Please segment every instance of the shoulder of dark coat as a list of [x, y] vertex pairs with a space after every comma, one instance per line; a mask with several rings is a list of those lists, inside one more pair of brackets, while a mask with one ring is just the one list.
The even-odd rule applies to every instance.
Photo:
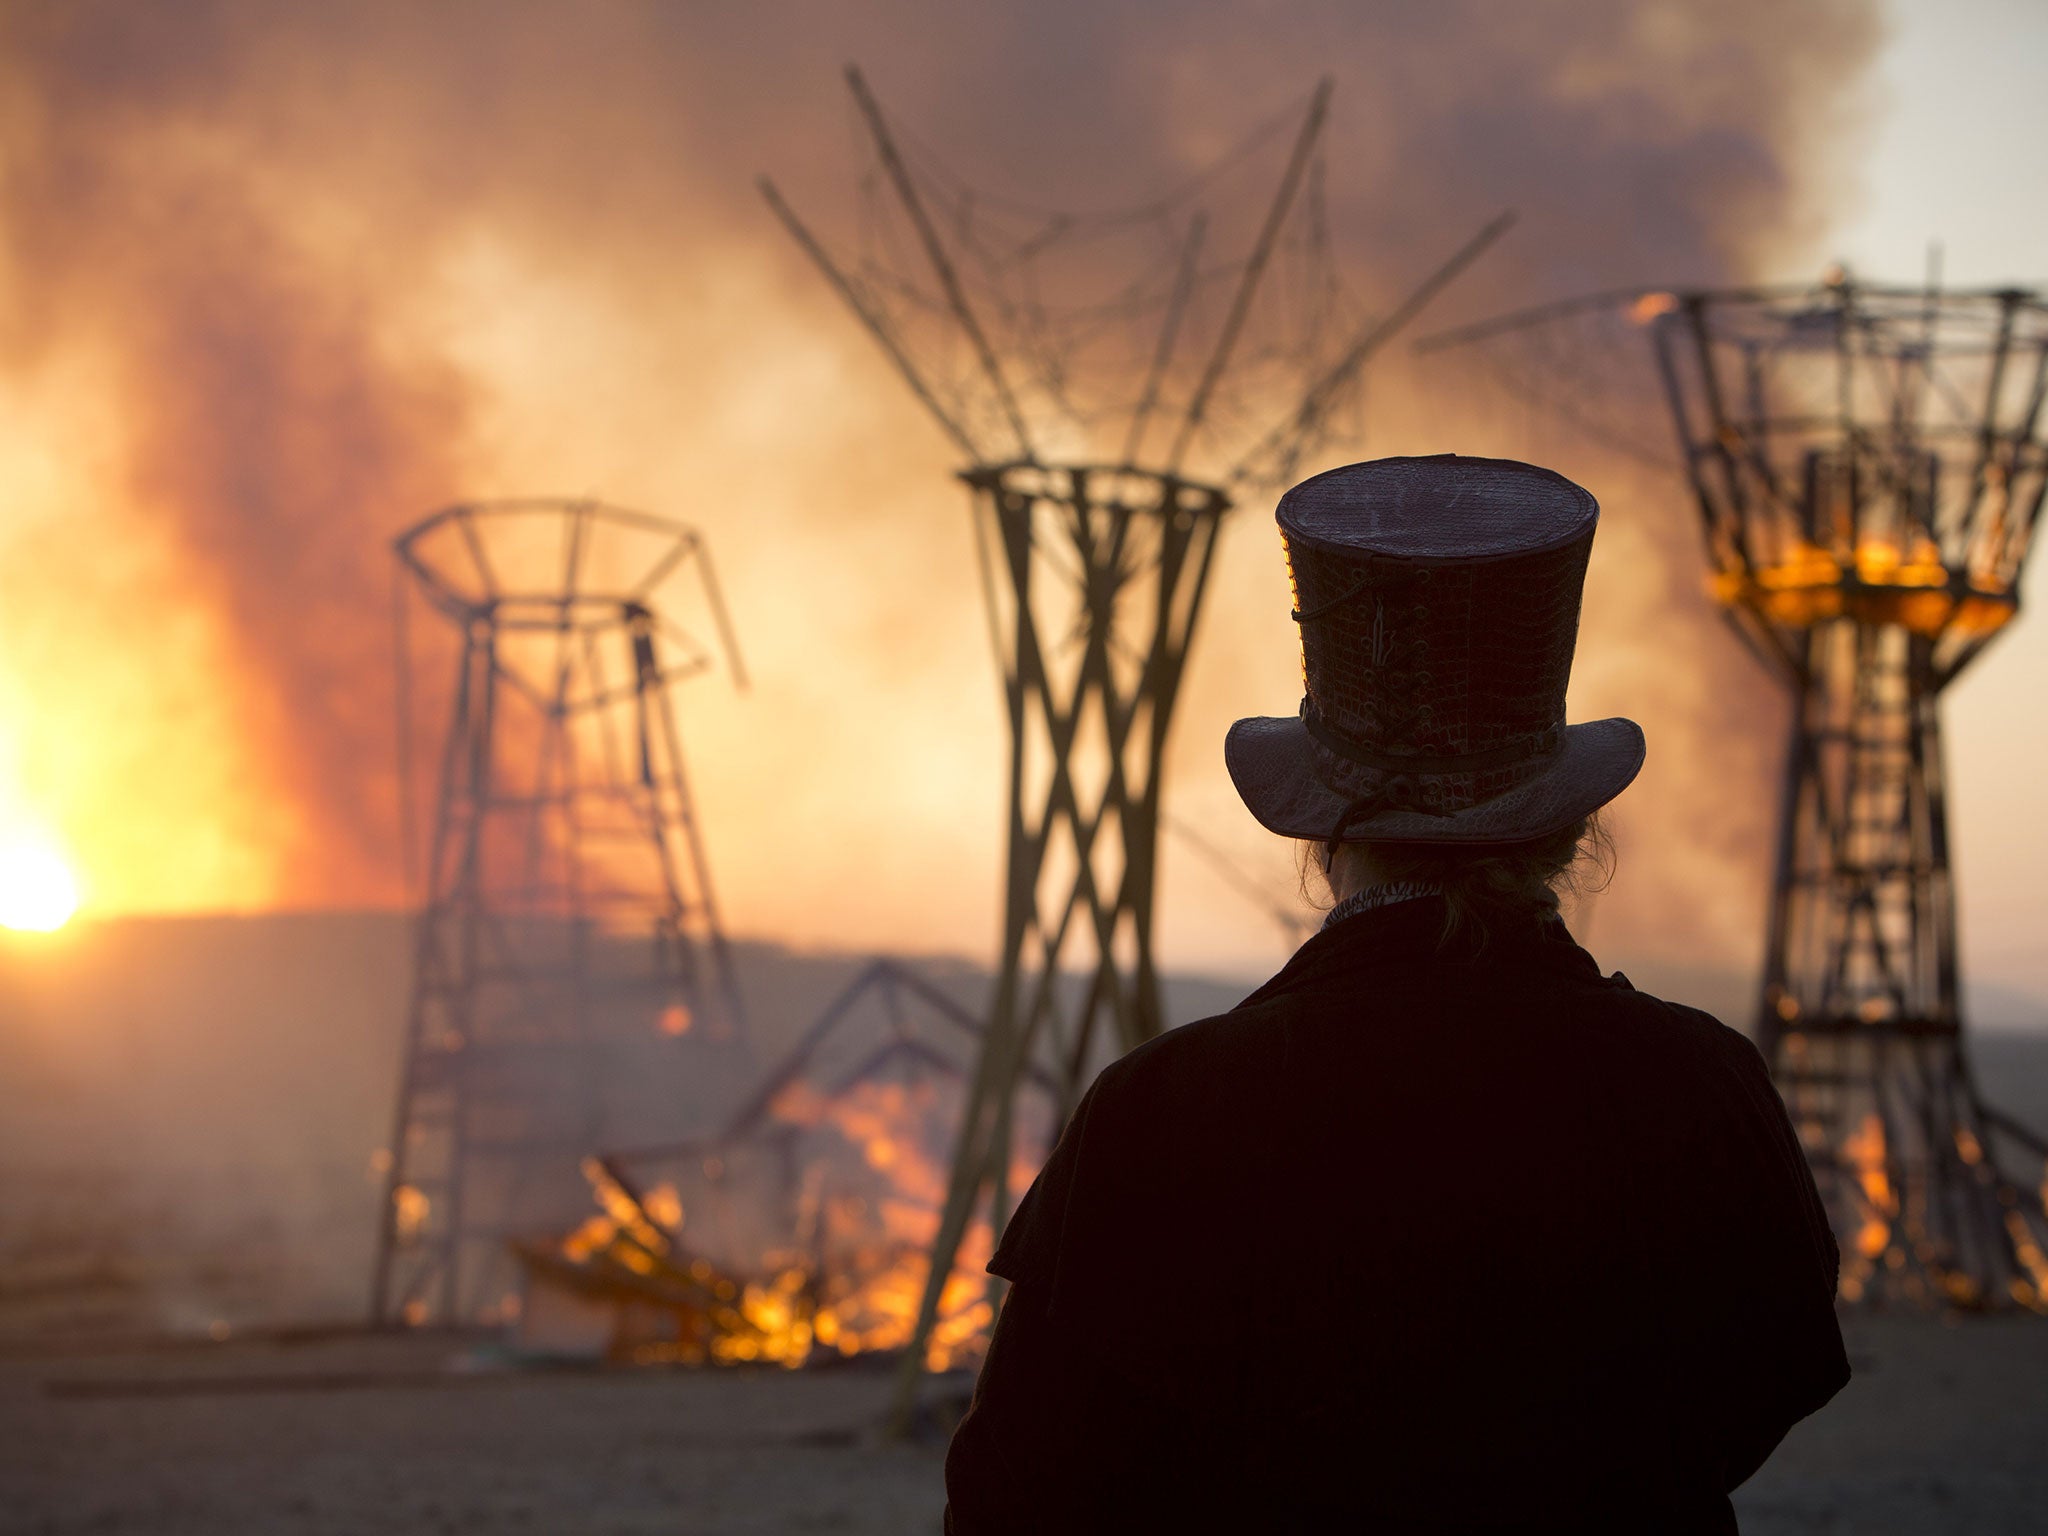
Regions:
[[1248, 1056], [1268, 1056], [1280, 1043], [1289, 1019], [1301, 1006], [1297, 998], [1283, 997], [1245, 1003], [1227, 1012], [1172, 1028], [1107, 1065], [1098, 1077], [1098, 1085], [1112, 1096], [1183, 1076], [1191, 1069]]
[[1170, 1171], [1172, 1187], [1183, 1188], [1202, 1162], [1229, 1144], [1246, 1121], [1248, 1103], [1264, 1098], [1284, 1066], [1285, 1010], [1266, 1003], [1180, 1026], [1138, 1047], [1104, 1068], [1078, 1103], [1050, 1157], [1013, 1214], [988, 1268], [1014, 1281], [1053, 1278], [1062, 1248], [1095, 1242], [1101, 1234], [1088, 1232], [1090, 1209], [1118, 1202]]
[[1751, 1039], [1705, 1010], [1636, 990], [1620, 977], [1608, 979], [1620, 983], [1605, 995], [1599, 1014], [1644, 1046], [1711, 1059], [1739, 1071], [1769, 1077], [1764, 1059]]
[[[1285, 1072], [1291, 1028], [1329, 1004], [1329, 995], [1316, 989], [1268, 995], [1264, 990], [1231, 1011], [1174, 1028], [1105, 1067], [1091, 1093], [1099, 1112], [1116, 1113], [1116, 1106], [1154, 1101], [1160, 1096], [1192, 1093], [1234, 1098]], [[1638, 990], [1622, 975], [1602, 976], [1590, 971], [1558, 982], [1573, 1024], [1586, 1032], [1588, 1048], [1612, 1050], [1617, 1065], [1652, 1065], [1657, 1058], [1716, 1064], [1746, 1076], [1769, 1078], [1768, 1070], [1753, 1041], [1706, 1011]], [[1557, 1012], [1554, 1000], [1545, 1012]]]

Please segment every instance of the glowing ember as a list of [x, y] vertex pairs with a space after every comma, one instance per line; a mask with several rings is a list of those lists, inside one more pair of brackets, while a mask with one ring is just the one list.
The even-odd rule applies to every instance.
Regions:
[[1959, 1155], [1966, 1164], [1973, 1166], [1983, 1163], [1984, 1155], [1981, 1143], [1972, 1131], [1966, 1127], [1957, 1127], [1954, 1137]]
[[1841, 1150], [1842, 1160], [1854, 1176], [1863, 1196], [1864, 1218], [1842, 1267], [1840, 1290], [1843, 1297], [1853, 1302], [1862, 1296], [1870, 1274], [1881, 1259], [1896, 1266], [1897, 1249], [1892, 1245], [1893, 1223], [1898, 1214], [1898, 1204], [1888, 1170], [1885, 1128], [1881, 1117], [1874, 1113], [1867, 1115], [1859, 1129], [1844, 1140]]
[[395, 1226], [401, 1240], [410, 1240], [416, 1237], [424, 1228], [431, 1209], [430, 1199], [420, 1190], [410, 1185], [400, 1185], [392, 1194], [395, 1210]]
[[1654, 292], [1641, 295], [1629, 306], [1629, 318], [1635, 325], [1642, 326], [1650, 324], [1662, 316], [1673, 312], [1680, 307], [1680, 302], [1676, 295], [1668, 292]]
[[[2017, 1210], [2006, 1212], [2005, 1223], [2017, 1257], [2028, 1273], [2028, 1279], [2015, 1279], [2011, 1282], [2012, 1294], [2021, 1305], [2036, 1311], [2048, 1311], [2048, 1256], [2036, 1240], [2028, 1224]], [[2048, 1189], [2044, 1189], [2044, 1203], [2048, 1203]], [[2048, 1186], [2048, 1179], [2044, 1179], [2044, 1186]]]

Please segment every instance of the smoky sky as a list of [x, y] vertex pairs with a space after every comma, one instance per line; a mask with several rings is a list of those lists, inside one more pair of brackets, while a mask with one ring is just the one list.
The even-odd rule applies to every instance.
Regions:
[[[886, 762], [891, 738], [872, 716], [987, 661], [918, 642], [934, 604], [972, 635], [977, 595], [925, 521], [948, 454], [761, 206], [752, 180], [766, 170], [828, 235], [851, 229], [854, 125], [840, 70], [858, 60], [893, 117], [977, 183], [1056, 207], [1113, 208], [1183, 179], [1331, 73], [1337, 85], [1328, 143], [1332, 237], [1353, 290], [1387, 304], [1489, 216], [1515, 207], [1519, 228], [1443, 302], [1441, 321], [1592, 287], [1753, 277], [1800, 257], [1841, 207], [1878, 28], [1875, 4], [1346, 4], [436, 4], [193, 4], [13, 4], [0, 7], [0, 366], [23, 400], [87, 383], [97, 451], [67, 471], [105, 519], [166, 551], [162, 572], [123, 598], [143, 610], [169, 593], [207, 617], [247, 799], [274, 805], [266, 900], [311, 906], [395, 899], [387, 538], [416, 516], [484, 488], [626, 494], [640, 483], [501, 486], [508, 467], [554, 464], [536, 444], [560, 432], [562, 474], [595, 474], [546, 400], [631, 401], [610, 414], [652, 423], [662, 454], [730, 494], [688, 509], [736, 576], [762, 662], [751, 740], [802, 721], [813, 750], [729, 777], [779, 786], [745, 838], [771, 856], [793, 821], [837, 805], [847, 870], [919, 827], [899, 822], [917, 798], [882, 768], [865, 809], [826, 763], [836, 742]], [[1210, 670], [1182, 733], [1214, 731], [1247, 686], [1271, 676], [1272, 614], [1238, 620], [1279, 577], [1264, 536], [1233, 546], [1195, 663]], [[0, 644], [40, 645], [69, 584], [112, 579], [67, 558], [61, 581], [24, 572], [21, 556], [62, 538], [45, 527], [16, 550]], [[1372, 381], [1367, 414], [1439, 434], [1475, 404], [1394, 359]], [[570, 320], [493, 309], [493, 273], [563, 297]], [[942, 848], [915, 875], [994, 884]], [[572, 314], [583, 301], [621, 322], [584, 346]], [[1221, 782], [1207, 748], [1184, 775], [1198, 793]], [[822, 614], [840, 626], [828, 647], [801, 639]], [[769, 898], [742, 899], [761, 926], [781, 921]], [[948, 728], [937, 708], [897, 750]], [[837, 648], [845, 673], [821, 680], [818, 651]], [[909, 614], [905, 584], [941, 594]], [[548, 346], [497, 344], [534, 326]], [[863, 678], [901, 690], [861, 702]]]

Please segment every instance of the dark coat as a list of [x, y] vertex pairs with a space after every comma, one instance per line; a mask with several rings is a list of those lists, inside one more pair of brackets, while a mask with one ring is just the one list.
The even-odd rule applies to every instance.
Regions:
[[1756, 1049], [1705, 1013], [1651, 998], [1599, 969], [1553, 917], [1495, 932], [1476, 959], [1438, 946], [1445, 908], [1433, 897], [1346, 918], [1308, 941], [1281, 972], [1233, 1012], [1173, 1031], [1110, 1066], [1086, 1095], [988, 1267], [1012, 1283], [971, 1408], [947, 1455], [948, 1530], [962, 1536], [1161, 1532], [1734, 1531], [1728, 1493], [1759, 1468], [1792, 1424], [1824, 1404], [1849, 1378], [1832, 1303], [1838, 1252], [1793, 1132]]

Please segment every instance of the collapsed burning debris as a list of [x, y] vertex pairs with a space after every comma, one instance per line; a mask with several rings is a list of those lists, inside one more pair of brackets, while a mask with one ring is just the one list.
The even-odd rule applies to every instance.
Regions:
[[[582, 1165], [599, 1210], [558, 1240], [514, 1242], [525, 1282], [514, 1346], [533, 1357], [581, 1356], [644, 1363], [771, 1363], [794, 1367], [819, 1360], [900, 1352], [911, 1345], [946, 1185], [944, 1163], [982, 1026], [955, 999], [897, 962], [876, 959], [830, 1004], [729, 1125], [715, 1137], [594, 1157]], [[941, 1371], [975, 1357], [996, 1299], [982, 1270], [992, 1248], [985, 1222], [962, 1244], [922, 1355], [927, 1368]], [[1050, 1127], [1055, 1083], [1040, 1073], [1025, 1100], [1022, 1145], [1043, 1145]], [[1019, 1188], [1036, 1170], [1022, 1163], [1012, 1171]]]

